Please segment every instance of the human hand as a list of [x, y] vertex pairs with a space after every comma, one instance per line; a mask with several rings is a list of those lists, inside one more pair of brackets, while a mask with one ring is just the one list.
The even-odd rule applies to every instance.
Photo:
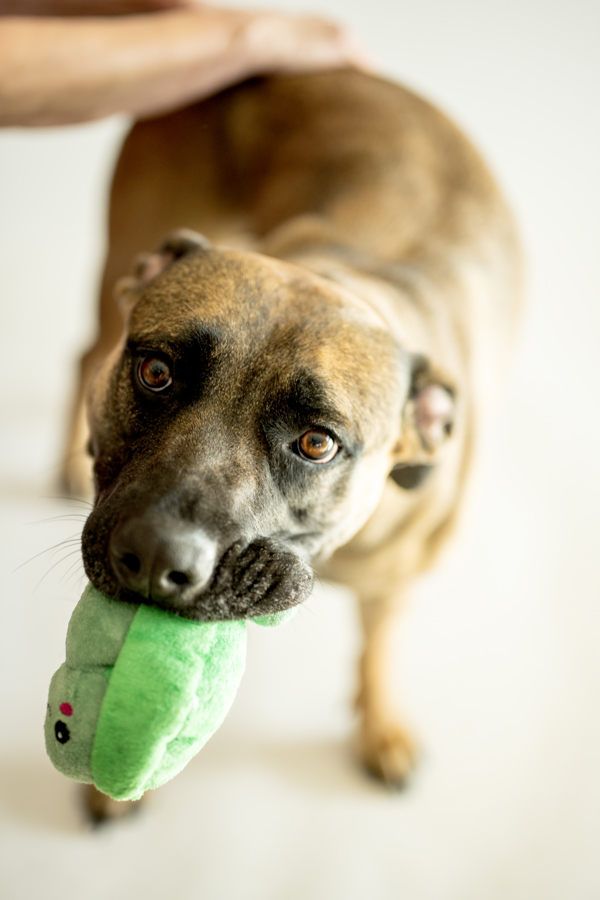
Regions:
[[339, 24], [318, 16], [308, 15], [297, 15], [267, 11], [254, 11], [249, 13], [249, 18], [241, 34], [241, 51], [248, 63], [248, 68], [259, 74], [269, 72], [297, 72], [346, 66], [369, 70], [375, 66], [366, 50], [350, 31]]

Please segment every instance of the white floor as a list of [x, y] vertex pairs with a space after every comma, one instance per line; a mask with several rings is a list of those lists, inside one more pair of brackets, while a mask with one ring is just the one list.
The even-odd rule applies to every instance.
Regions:
[[0, 613], [0, 896], [9, 900], [122, 898], [343, 900], [597, 900], [600, 894], [600, 517], [598, 364], [600, 340], [600, 277], [598, 269], [600, 8], [593, 0], [505, 0], [501, 5], [479, 0], [423, 0], [418, 4], [322, 0], [320, 8], [355, 24], [387, 72], [423, 90], [459, 119], [491, 159], [517, 210], [528, 249], [530, 307], [507, 402], [486, 442], [465, 532], [444, 566], [422, 583], [397, 638], [398, 656], [394, 674], [399, 697], [426, 750], [413, 790], [396, 797], [362, 776], [353, 759], [351, 702], [358, 631], [350, 598], [322, 586], [296, 620], [276, 631], [252, 630], [247, 673], [228, 721], [185, 772], [156, 794], [142, 816], [97, 833], [88, 830], [79, 807], [77, 787], [55, 773], [44, 754], [42, 728], [48, 679], [61, 660], [66, 624], [83, 582], [75, 544], [56, 545], [78, 534], [82, 505], [52, 498], [72, 362], [91, 329], [90, 297], [102, 247], [101, 217], [107, 174], [124, 122], [53, 131], [0, 133], [0, 312], [3, 338], [0, 463], [0, 565], [5, 574]]

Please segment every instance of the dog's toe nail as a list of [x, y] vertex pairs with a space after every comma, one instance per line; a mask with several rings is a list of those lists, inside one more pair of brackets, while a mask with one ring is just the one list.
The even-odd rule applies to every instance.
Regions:
[[410, 786], [416, 765], [417, 754], [412, 740], [405, 731], [395, 724], [388, 723], [377, 727], [370, 726], [364, 728], [361, 735], [360, 750], [364, 765], [369, 774], [394, 791], [404, 791]]

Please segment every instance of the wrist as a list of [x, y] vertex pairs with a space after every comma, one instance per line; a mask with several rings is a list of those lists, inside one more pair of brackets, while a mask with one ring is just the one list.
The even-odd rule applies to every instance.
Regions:
[[199, 8], [203, 6], [202, 0], [0, 0], [0, 15], [55, 17], [75, 17], [132, 15], [156, 12], [161, 10]]

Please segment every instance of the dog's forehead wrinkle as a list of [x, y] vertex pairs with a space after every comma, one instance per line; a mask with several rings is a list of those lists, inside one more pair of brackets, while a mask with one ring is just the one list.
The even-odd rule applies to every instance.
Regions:
[[159, 281], [149, 286], [142, 298], [144, 305], [149, 304], [159, 316], [167, 311], [171, 314], [184, 313], [192, 317], [198, 316], [201, 321], [211, 320], [217, 323], [231, 324], [237, 320], [251, 321], [256, 325], [263, 318], [267, 321], [266, 311], [271, 314], [278, 305], [286, 301], [288, 292], [287, 279], [268, 262], [252, 254], [241, 254], [214, 248], [208, 252], [183, 259]]
[[281, 312], [286, 313], [292, 310], [304, 320], [313, 318], [319, 311], [326, 310], [337, 317], [363, 326], [384, 328], [385, 324], [381, 318], [366, 302], [343, 287], [293, 264], [258, 254], [213, 248], [209, 251], [181, 259], [157, 281], [148, 286], [141, 299], [142, 306], [155, 308], [158, 315], [168, 309], [171, 313], [187, 306], [190, 314], [220, 322], [230, 323], [238, 319], [250, 321], [255, 325], [262, 319], [269, 324]]
[[313, 425], [329, 426], [345, 434], [351, 433], [356, 441], [355, 424], [347, 414], [343, 400], [338, 401], [333, 397], [325, 379], [310, 371], [299, 369], [295, 374], [285, 380], [275, 377], [267, 389], [267, 399], [264, 407], [265, 427], [271, 428], [277, 423], [294, 430], [298, 430]]
[[293, 419], [298, 423], [330, 425], [342, 430], [340, 437], [348, 436], [362, 446], [366, 439], [379, 440], [382, 430], [394, 428], [400, 421], [401, 409], [408, 386], [408, 378], [389, 355], [373, 355], [360, 359], [345, 355], [339, 348], [326, 346], [314, 351], [310, 359], [302, 360], [284, 376], [279, 372], [274, 372], [267, 390], [267, 415], [289, 421]]
[[[368, 395], [372, 404], [379, 394], [389, 392], [397, 362], [390, 338], [358, 297], [350, 304], [346, 290], [289, 264], [255, 255], [221, 251], [211, 251], [179, 262], [171, 274], [149, 288], [139, 308], [141, 321], [147, 322], [145, 340], [164, 342], [166, 332], [176, 335], [176, 340], [163, 344], [175, 352], [179, 340], [192, 358], [196, 346], [198, 360], [204, 361], [208, 354], [218, 355], [222, 364], [218, 379], [221, 390], [231, 390], [231, 374], [236, 372], [241, 389], [246, 392], [255, 378], [255, 371], [299, 365], [324, 374], [330, 387], [330, 403], [344, 419], [353, 418], [353, 408]], [[131, 321], [132, 329], [138, 324], [134, 310]]]

